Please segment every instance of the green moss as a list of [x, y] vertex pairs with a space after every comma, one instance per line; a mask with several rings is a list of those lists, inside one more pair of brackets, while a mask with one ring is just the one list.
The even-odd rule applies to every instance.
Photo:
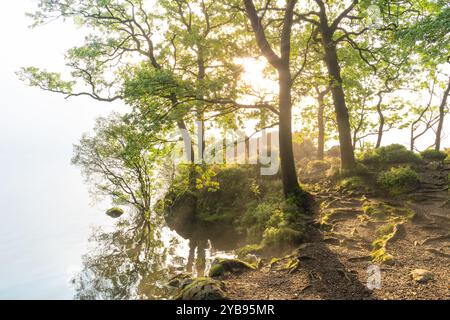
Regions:
[[403, 146], [398, 144], [393, 144], [391, 145], [369, 150], [360, 155], [360, 160], [366, 165], [377, 167], [385, 167], [391, 165], [400, 164], [421, 163], [421, 158], [416, 154], [408, 150]]
[[418, 175], [415, 171], [408, 166], [403, 166], [401, 167], [392, 167], [390, 170], [381, 172], [378, 176], [377, 181], [378, 185], [390, 194], [393, 195], [398, 195], [406, 193], [414, 190], [418, 187], [420, 183]]
[[280, 189], [276, 193], [270, 194], [263, 200], [245, 213], [241, 220], [241, 226], [246, 229], [248, 237], [248, 241], [253, 243], [257, 242], [266, 249], [286, 247], [298, 243], [303, 237], [305, 233], [305, 222], [308, 218], [295, 204], [293, 200], [283, 200], [283, 196]]
[[373, 249], [371, 253], [372, 261], [374, 262], [386, 264], [392, 264], [394, 261], [394, 257], [388, 253], [386, 247], [388, 242], [396, 235], [397, 229], [398, 224], [390, 223], [377, 229], [376, 233], [377, 237], [372, 243], [372, 247]]
[[423, 159], [427, 161], [433, 161], [440, 162], [444, 161], [447, 157], [448, 156], [446, 152], [441, 151], [437, 151], [433, 149], [427, 149], [429, 150], [422, 151], [420, 154]]
[[394, 257], [390, 254], [386, 252], [385, 248], [379, 248], [381, 249], [373, 250], [371, 254], [372, 260], [374, 262], [384, 264], [393, 264], [394, 262]]
[[[399, 222], [408, 220], [413, 218], [414, 212], [412, 209], [403, 207], [397, 207], [387, 204], [383, 202], [367, 200], [367, 199], [363, 201], [362, 208], [364, 213], [369, 220], [382, 221], [395, 221]], [[364, 219], [361, 216], [360, 219]]]
[[383, 220], [387, 218], [390, 214], [390, 211], [387, 206], [381, 203], [369, 201], [365, 201], [362, 206], [363, 212], [368, 216], [373, 219], [378, 220]]

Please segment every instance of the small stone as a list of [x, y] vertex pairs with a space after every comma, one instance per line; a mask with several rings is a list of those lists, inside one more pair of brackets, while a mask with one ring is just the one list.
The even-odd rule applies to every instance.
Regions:
[[425, 283], [433, 279], [434, 278], [433, 273], [427, 270], [423, 269], [414, 269], [410, 274], [412, 278], [415, 282], [421, 283]]
[[119, 208], [113, 207], [115, 208], [110, 208], [110, 209], [106, 211], [106, 215], [110, 216], [112, 218], [118, 218], [124, 214], [124, 210], [123, 210]]

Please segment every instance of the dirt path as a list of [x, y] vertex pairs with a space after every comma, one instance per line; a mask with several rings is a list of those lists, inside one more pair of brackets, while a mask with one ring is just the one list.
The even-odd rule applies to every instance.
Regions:
[[[322, 200], [321, 210], [317, 210], [315, 226], [311, 225], [308, 239], [294, 254], [279, 261], [266, 262], [260, 270], [236, 275], [229, 275], [223, 279], [227, 287], [227, 291], [231, 299], [450, 299], [450, 211], [447, 178], [450, 168], [446, 167], [435, 169], [425, 169], [420, 172], [422, 187], [405, 199], [391, 199], [386, 205], [395, 208], [408, 208], [414, 211], [414, 218], [408, 219], [390, 216], [391, 221], [396, 221], [396, 233], [386, 244], [386, 252], [393, 258], [387, 263], [374, 263], [371, 255], [374, 249], [372, 242], [380, 236], [376, 231], [386, 225], [387, 221], [376, 221], [364, 218], [363, 204], [368, 202], [377, 203], [385, 203], [385, 199], [375, 198], [371, 193], [345, 192], [334, 190], [317, 194], [317, 198]], [[368, 290], [367, 285], [371, 274], [367, 270], [375, 265], [380, 268], [381, 281], [379, 289]], [[432, 273], [433, 279], [422, 283], [414, 281], [409, 273], [416, 269], [426, 269]], [[293, 261], [299, 261], [297, 268], [286, 268], [287, 263], [293, 265]]]

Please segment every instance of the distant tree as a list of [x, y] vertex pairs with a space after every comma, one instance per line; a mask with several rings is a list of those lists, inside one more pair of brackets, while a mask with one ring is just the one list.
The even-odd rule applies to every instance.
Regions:
[[[399, 39], [407, 46], [412, 49], [420, 55], [420, 62], [430, 70], [431, 74], [436, 73], [441, 65], [443, 68], [448, 67], [450, 60], [450, 41], [448, 36], [450, 32], [450, 8], [445, 1], [427, 2], [427, 12], [421, 19], [406, 29], [399, 32]], [[438, 152], [441, 148], [441, 141], [445, 117], [448, 112], [447, 105], [448, 98], [450, 94], [450, 74], [444, 71], [444, 75], [447, 79], [442, 85], [443, 92], [439, 108], [439, 114], [437, 124], [435, 141], [434, 146]]]

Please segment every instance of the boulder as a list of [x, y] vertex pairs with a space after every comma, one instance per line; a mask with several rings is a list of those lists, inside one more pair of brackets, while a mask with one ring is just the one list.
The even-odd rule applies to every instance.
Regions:
[[112, 218], [118, 218], [124, 214], [124, 210], [123, 210], [119, 208], [112, 208], [106, 211], [106, 215], [110, 216]]

